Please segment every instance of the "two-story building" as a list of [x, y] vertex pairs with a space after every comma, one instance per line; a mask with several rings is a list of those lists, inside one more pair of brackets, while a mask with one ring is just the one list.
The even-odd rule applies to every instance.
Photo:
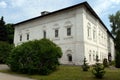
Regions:
[[63, 64], [72, 64], [79, 65], [83, 63], [84, 56], [86, 58], [88, 63], [90, 64], [94, 64], [95, 62], [96, 56], [98, 56], [99, 60], [102, 62], [103, 59], [106, 58], [108, 59], [108, 55], [111, 55], [113, 61], [114, 59], [114, 38], [101, 20], [95, 12], [90, 6], [87, 2], [85, 2], [72, 6], [56, 11], [52, 12], [48, 12], [46, 11], [42, 12], [40, 16], [34, 18], [18, 23], [14, 25], [15, 29], [14, 39], [14, 43], [16, 46], [19, 45], [24, 42], [31, 40], [46, 38], [49, 39], [61, 47], [63, 54], [61, 60], [60, 58], [60, 63]]

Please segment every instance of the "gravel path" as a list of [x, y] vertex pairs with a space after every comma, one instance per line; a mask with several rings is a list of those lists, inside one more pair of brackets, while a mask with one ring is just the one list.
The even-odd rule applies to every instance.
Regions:
[[[7, 73], [1, 73], [0, 71], [0, 80], [35, 80], [33, 79], [28, 78], [15, 75], [5, 74]], [[10, 68], [6, 65], [4, 65], [0, 64], [0, 70], [5, 70]]]

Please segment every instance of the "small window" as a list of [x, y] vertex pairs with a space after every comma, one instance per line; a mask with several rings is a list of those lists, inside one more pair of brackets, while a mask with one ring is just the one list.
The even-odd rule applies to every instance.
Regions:
[[66, 55], [68, 56], [68, 61], [71, 62], [72, 62], [72, 55], [70, 54]]
[[55, 37], [57, 38], [59, 34], [59, 30], [57, 29], [55, 29]]
[[21, 34], [19, 39], [20, 39], [21, 42], [22, 40], [22, 36]]
[[43, 31], [43, 38], [46, 38], [46, 31]]
[[71, 28], [69, 28], [71, 27], [67, 28], [67, 36], [71, 36]]
[[29, 40], [29, 33], [27, 33], [27, 40]]

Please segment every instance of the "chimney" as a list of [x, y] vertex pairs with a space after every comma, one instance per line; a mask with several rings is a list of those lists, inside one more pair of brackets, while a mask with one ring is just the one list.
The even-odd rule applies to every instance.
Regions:
[[45, 11], [41, 12], [41, 14], [42, 16], [50, 13], [51, 12]]

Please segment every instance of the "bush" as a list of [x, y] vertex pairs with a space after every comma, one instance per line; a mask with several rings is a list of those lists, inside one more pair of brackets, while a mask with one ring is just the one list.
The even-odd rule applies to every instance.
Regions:
[[105, 59], [104, 57], [103, 62], [104, 67], [109, 67], [109, 66], [108, 62], [106, 58]]
[[85, 62], [87, 62], [86, 58], [84, 58], [84, 62], [82, 66], [83, 71], [88, 71], [89, 67], [87, 63]]
[[96, 57], [96, 63], [93, 68], [92, 71], [93, 75], [97, 78], [99, 79], [103, 78], [103, 77], [105, 73], [104, 66], [98, 62], [99, 60], [97, 55]]
[[12, 51], [10, 50], [14, 47], [12, 45], [6, 42], [2, 42], [1, 40], [0, 45], [0, 64], [6, 63], [7, 57], [8, 59], [9, 53]]
[[45, 39], [41, 39], [41, 40], [30, 41], [22, 44], [18, 46], [13, 49], [11, 54], [10, 55], [8, 59], [8, 65], [11, 69], [13, 71], [22, 73], [33, 74], [39, 74], [46, 75], [52, 72], [57, 69], [57, 67], [59, 64], [58, 57], [59, 59], [62, 55], [62, 52], [60, 48], [55, 44], [49, 40]]
[[104, 74], [105, 74], [104, 67], [102, 64], [98, 63], [96, 63], [93, 68], [92, 72], [95, 76], [95, 77], [99, 79], [103, 78]]
[[111, 61], [110, 65], [113, 66], [115, 66], [115, 61]]
[[120, 53], [118, 52], [116, 52], [115, 61], [115, 66], [116, 68], [120, 68]]

